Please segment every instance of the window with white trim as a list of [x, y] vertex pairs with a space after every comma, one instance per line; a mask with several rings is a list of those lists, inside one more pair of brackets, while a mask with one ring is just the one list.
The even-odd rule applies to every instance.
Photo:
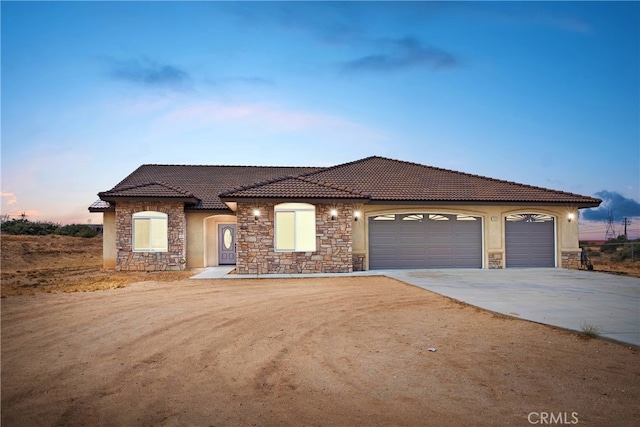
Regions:
[[138, 212], [133, 214], [133, 222], [132, 226], [133, 238], [133, 252], [168, 252], [168, 215], [161, 212], [149, 211]]
[[302, 203], [284, 203], [274, 206], [275, 228], [275, 250], [286, 252], [314, 252], [316, 249], [316, 219], [315, 206], [310, 204]]

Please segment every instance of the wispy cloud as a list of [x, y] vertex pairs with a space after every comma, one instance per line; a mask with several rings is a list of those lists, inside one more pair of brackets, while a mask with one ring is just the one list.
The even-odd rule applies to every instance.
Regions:
[[563, 13], [557, 10], [548, 9], [546, 2], [530, 2], [525, 5], [519, 4], [513, 7], [504, 7], [504, 5], [497, 5], [491, 2], [467, 2], [454, 5], [472, 14], [483, 19], [487, 19], [504, 25], [526, 27], [536, 27], [547, 28], [566, 32], [586, 34], [594, 32], [592, 26], [585, 20], [578, 16], [580, 12], [579, 5], [574, 9], [572, 14]]
[[17, 203], [17, 198], [15, 194], [11, 192], [2, 191], [1, 193], [0, 191], [0, 197], [2, 197], [4, 203], [9, 206], [14, 204]]
[[253, 86], [274, 86], [275, 84], [274, 80], [267, 78], [256, 76], [237, 76], [233, 77], [208, 78], [205, 83], [212, 85], [224, 85], [237, 84]]
[[294, 3], [282, 3], [280, 10], [279, 23], [286, 28], [310, 32], [323, 41], [332, 43], [350, 41], [359, 36], [362, 30], [360, 23], [361, 16], [356, 9], [360, 8], [346, 2], [308, 2], [301, 6]]
[[577, 17], [571, 16], [560, 17], [548, 15], [541, 15], [538, 19], [541, 24], [554, 28], [576, 33], [592, 33], [592, 27], [588, 23]]
[[609, 211], [611, 211], [614, 221], [618, 221], [626, 217], [640, 217], [640, 202], [626, 197], [617, 192], [604, 190], [594, 194], [603, 200], [603, 203], [597, 208], [588, 209], [583, 212], [583, 219], [591, 221], [596, 221], [607, 220], [609, 217]]
[[212, 102], [199, 102], [178, 107], [164, 115], [161, 121], [165, 123], [206, 126], [221, 123], [227, 124], [235, 122], [244, 127], [261, 128], [277, 132], [289, 132], [327, 128], [357, 130], [363, 133], [367, 133], [372, 138], [379, 134], [365, 126], [337, 116], [322, 113], [292, 110], [276, 105], [264, 103], [253, 103], [227, 104]]
[[425, 68], [433, 70], [449, 69], [461, 66], [461, 61], [453, 54], [438, 48], [425, 44], [415, 37], [406, 37], [397, 39], [380, 39], [376, 44], [379, 51], [341, 64], [343, 71], [347, 73], [362, 72], [386, 72], [412, 68]]
[[189, 88], [191, 81], [189, 74], [185, 71], [173, 65], [160, 63], [146, 58], [140, 59], [133, 59], [121, 61], [111, 61], [110, 68], [110, 74], [113, 78], [144, 86], [153, 87], [162, 87], [176, 89], [185, 89]]
[[276, 25], [287, 30], [301, 34], [309, 34], [322, 41], [332, 43], [340, 43], [351, 40], [361, 32], [361, 6], [353, 5], [348, 2], [256, 2], [249, 4], [229, 1], [227, 10], [236, 18], [241, 26], [249, 27]]

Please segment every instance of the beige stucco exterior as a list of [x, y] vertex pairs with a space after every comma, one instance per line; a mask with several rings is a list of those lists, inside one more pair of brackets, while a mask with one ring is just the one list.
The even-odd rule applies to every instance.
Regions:
[[[375, 215], [397, 213], [423, 213], [466, 214], [480, 217], [482, 221], [483, 245], [483, 268], [508, 268], [508, 262], [505, 258], [505, 219], [509, 214], [524, 213], [550, 214], [555, 220], [556, 251], [555, 256], [556, 267], [569, 267], [576, 268], [575, 261], [579, 260], [578, 213], [576, 208], [551, 206], [477, 205], [417, 205], [413, 204], [391, 205], [355, 204], [352, 212], [360, 212], [359, 220], [354, 220], [351, 228], [353, 256], [364, 258], [363, 267], [369, 270], [369, 258], [368, 253], [369, 241], [368, 218]], [[199, 268], [218, 265], [218, 224], [236, 224], [236, 216], [228, 214], [216, 215], [205, 212], [186, 212], [186, 268]], [[104, 229], [103, 234], [104, 268], [112, 269], [116, 267], [117, 250], [116, 245], [116, 215], [112, 212], [105, 212], [103, 218]], [[570, 214], [574, 217], [569, 220]]]
[[[507, 268], [505, 257], [505, 219], [508, 215], [518, 213], [532, 213], [547, 214], [555, 217], [556, 251], [555, 258], [557, 267], [563, 266], [562, 254], [580, 253], [578, 233], [577, 209], [568, 207], [495, 205], [486, 206], [462, 205], [358, 205], [362, 217], [353, 224], [353, 249], [354, 255], [365, 255], [365, 269], [369, 269], [368, 244], [368, 218], [376, 215], [398, 213], [432, 213], [465, 214], [481, 217], [483, 225], [483, 268], [490, 268], [490, 258], [501, 263], [500, 268]], [[577, 219], [568, 220], [570, 213]]]
[[186, 214], [187, 226], [187, 268], [200, 268], [218, 265], [218, 224], [236, 224], [236, 216], [227, 214], [217, 215], [212, 215], [211, 213], [189, 212]]
[[115, 212], [103, 212], [103, 268], [108, 269], [115, 269], [116, 265], [117, 252], [116, 247], [116, 232], [115, 219], [116, 217]]

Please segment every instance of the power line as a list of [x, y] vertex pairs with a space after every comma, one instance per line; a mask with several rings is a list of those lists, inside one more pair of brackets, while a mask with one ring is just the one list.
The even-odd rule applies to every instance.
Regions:
[[617, 237], [613, 220], [613, 214], [612, 210], [608, 210], [608, 218], [606, 223], [605, 240], [606, 242], [610, 239], [614, 239]]

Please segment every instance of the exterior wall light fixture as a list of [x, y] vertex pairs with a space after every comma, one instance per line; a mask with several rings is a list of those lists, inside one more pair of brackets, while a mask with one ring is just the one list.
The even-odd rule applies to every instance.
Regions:
[[574, 219], [574, 215], [573, 213], [569, 213], [567, 217], [568, 221], [569, 222], [570, 222]]
[[254, 209], [253, 213], [254, 215], [254, 219], [257, 220], [260, 216], [260, 210], [258, 209]]
[[355, 211], [354, 214], [354, 221], [358, 221], [361, 215], [360, 211]]
[[331, 220], [336, 220], [337, 218], [337, 211], [336, 209], [332, 209], [330, 212], [331, 218]]

